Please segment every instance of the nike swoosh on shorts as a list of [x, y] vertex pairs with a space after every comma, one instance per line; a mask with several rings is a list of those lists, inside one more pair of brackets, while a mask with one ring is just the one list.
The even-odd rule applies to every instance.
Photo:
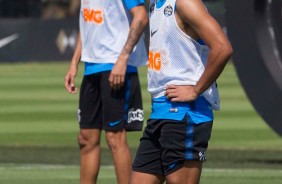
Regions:
[[114, 126], [120, 123], [122, 121], [119, 120], [115, 122], [109, 122], [109, 126], [113, 127]]

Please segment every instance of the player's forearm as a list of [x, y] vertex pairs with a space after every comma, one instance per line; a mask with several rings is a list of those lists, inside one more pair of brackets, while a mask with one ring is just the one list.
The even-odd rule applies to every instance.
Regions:
[[71, 67], [77, 67], [80, 61], [81, 54], [82, 50], [82, 46], [80, 34], [79, 32], [77, 36], [77, 41], [75, 50], [71, 61]]
[[226, 64], [230, 58], [233, 51], [231, 46], [228, 41], [224, 44], [219, 44], [214, 48], [211, 49], [209, 54], [208, 61], [206, 65], [205, 70], [195, 87], [195, 92], [196, 90], [197, 94], [201, 94], [209, 88], [216, 80], [222, 72]]
[[141, 36], [148, 22], [148, 20], [145, 8], [144, 6], [136, 6], [138, 7], [134, 7], [130, 12], [132, 13], [133, 17], [133, 19], [130, 26], [130, 29], [127, 40], [121, 52], [120, 57], [123, 60], [127, 62], [128, 59], [131, 52]]

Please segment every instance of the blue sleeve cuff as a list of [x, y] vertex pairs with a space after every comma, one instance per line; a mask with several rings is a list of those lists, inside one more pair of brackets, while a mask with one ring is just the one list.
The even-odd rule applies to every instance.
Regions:
[[129, 10], [137, 6], [145, 3], [144, 0], [123, 0], [125, 5], [128, 10]]

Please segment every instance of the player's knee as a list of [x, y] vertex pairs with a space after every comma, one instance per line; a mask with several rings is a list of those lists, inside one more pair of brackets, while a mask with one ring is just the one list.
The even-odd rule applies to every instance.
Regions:
[[116, 152], [119, 147], [119, 141], [120, 141], [118, 136], [115, 135], [111, 133], [107, 133], [106, 135], [106, 139], [108, 146], [110, 149], [110, 150], [114, 152], [115, 150]]
[[78, 144], [80, 148], [80, 149], [84, 149], [88, 150], [95, 149], [95, 148], [100, 146], [100, 142], [99, 139], [96, 139], [91, 136], [88, 136], [81, 132], [78, 135]]
[[121, 135], [123, 134], [120, 132], [107, 132], [106, 134], [106, 138], [108, 146], [112, 152], [116, 152], [117, 151], [125, 146], [127, 146], [125, 135]]

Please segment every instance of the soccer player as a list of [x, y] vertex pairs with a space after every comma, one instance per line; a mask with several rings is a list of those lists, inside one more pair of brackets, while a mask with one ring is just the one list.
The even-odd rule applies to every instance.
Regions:
[[83, 81], [81, 85], [78, 114], [80, 130], [78, 136], [78, 141], [80, 148], [81, 167], [80, 172], [80, 184], [89, 184], [96, 183], [99, 170], [101, 153], [100, 138], [102, 130], [105, 130], [105, 134], [108, 145], [111, 151], [116, 172], [117, 180], [119, 184], [128, 184], [131, 168], [131, 156], [126, 137], [126, 130], [142, 130], [143, 120], [143, 112], [140, 85], [137, 72], [137, 67], [141, 65], [145, 65], [147, 60], [147, 55], [143, 39], [139, 39], [142, 35], [144, 28], [148, 21], [148, 19], [144, 5], [144, 0], [81, 0], [80, 19], [80, 33], [78, 36], [77, 45], [68, 71], [65, 77], [65, 87], [69, 93], [74, 94], [78, 91], [75, 85], [75, 78], [77, 73], [79, 61], [83, 61], [85, 66]]
[[201, 174], [202, 164], [206, 159], [206, 152], [211, 134], [213, 119], [213, 110], [219, 110], [219, 99], [217, 87], [215, 81], [221, 73], [230, 57], [232, 52], [232, 48], [221, 28], [215, 20], [210, 15], [201, 0], [151, 0], [149, 20], [150, 24], [150, 42], [148, 66], [148, 90], [152, 96], [152, 111], [141, 139], [133, 165], [133, 171], [130, 182], [132, 184], [156, 184], [165, 182], [168, 184], [195, 184], [199, 183]]

